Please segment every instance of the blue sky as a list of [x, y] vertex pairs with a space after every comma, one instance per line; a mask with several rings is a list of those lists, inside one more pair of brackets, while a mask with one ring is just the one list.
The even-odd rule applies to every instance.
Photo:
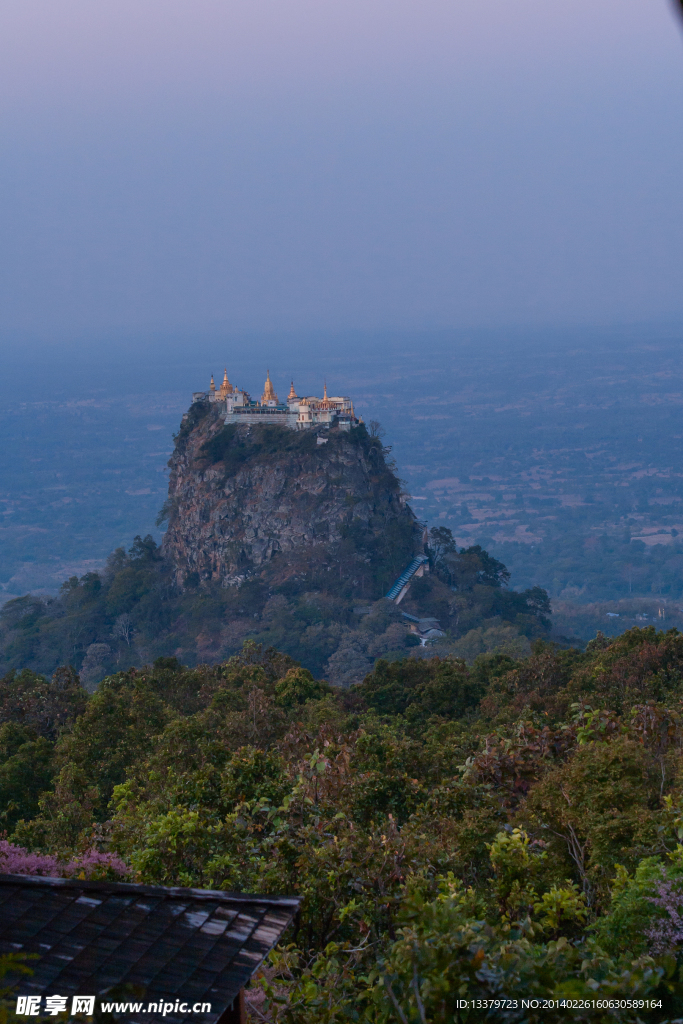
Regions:
[[680, 271], [683, 253], [683, 37], [665, 0], [393, 0], [5, 0], [0, 21], [0, 338], [13, 345], [19, 337], [111, 336], [111, 332], [173, 330], [284, 331], [630, 322], [683, 317]]

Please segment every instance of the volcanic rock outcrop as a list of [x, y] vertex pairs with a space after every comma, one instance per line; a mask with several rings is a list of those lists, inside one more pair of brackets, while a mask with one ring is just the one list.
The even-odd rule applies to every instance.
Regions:
[[330, 558], [333, 552], [347, 565], [380, 557], [386, 561], [386, 580], [412, 554], [421, 536], [379, 439], [369, 435], [363, 425], [346, 432], [340, 429], [297, 431], [270, 425], [248, 427], [225, 425], [222, 418], [208, 403], [196, 403], [185, 416], [170, 463], [169, 499], [165, 506], [169, 524], [163, 543], [164, 555], [173, 562], [181, 586], [193, 575], [194, 581], [213, 580], [228, 586], [267, 569], [282, 579], [301, 570], [308, 557]]

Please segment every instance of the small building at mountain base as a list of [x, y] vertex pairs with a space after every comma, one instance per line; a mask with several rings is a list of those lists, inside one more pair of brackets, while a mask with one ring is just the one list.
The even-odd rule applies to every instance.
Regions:
[[[244, 987], [295, 917], [301, 901], [294, 897], [266, 897], [201, 890], [18, 875], [0, 875], [0, 954], [33, 953], [37, 959], [27, 962], [31, 975], [6, 976], [2, 983], [14, 986], [13, 997], [21, 998], [29, 1011], [16, 1019], [30, 1019], [58, 1009], [85, 1021], [105, 1017], [134, 1024], [194, 1022], [198, 1024], [245, 1024]], [[102, 1008], [107, 1002], [120, 1009]]]

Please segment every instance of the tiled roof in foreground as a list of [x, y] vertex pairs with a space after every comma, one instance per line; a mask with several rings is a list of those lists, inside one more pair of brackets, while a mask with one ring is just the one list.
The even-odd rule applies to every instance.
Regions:
[[300, 904], [297, 898], [229, 894], [218, 891], [157, 887], [131, 884], [0, 874], [0, 953], [19, 952], [37, 953], [41, 958], [30, 964], [33, 975], [16, 980], [18, 993], [29, 995], [92, 995], [131, 1000], [211, 1003], [211, 1014], [147, 1014], [139, 1018], [149, 1024], [157, 1019], [172, 1024], [191, 1019], [196, 1024], [215, 1024], [288, 927]]

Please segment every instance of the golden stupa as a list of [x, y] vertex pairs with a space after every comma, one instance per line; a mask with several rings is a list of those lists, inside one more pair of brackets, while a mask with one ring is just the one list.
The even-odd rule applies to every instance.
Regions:
[[261, 404], [264, 405], [273, 402], [278, 404], [278, 397], [274, 390], [274, 388], [269, 375], [269, 371], [268, 371], [263, 393], [261, 397]]

